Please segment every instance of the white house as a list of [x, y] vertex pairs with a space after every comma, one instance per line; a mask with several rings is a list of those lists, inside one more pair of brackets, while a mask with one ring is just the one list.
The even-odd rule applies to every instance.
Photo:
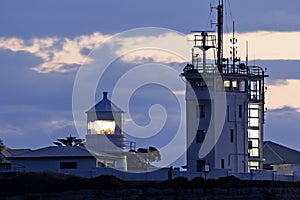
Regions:
[[269, 170], [273, 170], [277, 172], [277, 174], [286, 175], [293, 175], [297, 174], [300, 175], [300, 152], [282, 145], [269, 141], [265, 141], [263, 147], [264, 157], [266, 160], [264, 163], [264, 169]]
[[114, 160], [119, 158], [112, 155], [104, 154], [98, 154], [96, 160], [96, 157], [90, 153], [87, 149], [82, 146], [51, 146], [15, 155], [10, 157], [12, 165], [21, 167], [18, 171], [35, 172], [48, 171], [60, 173], [73, 173], [84, 171], [90, 171], [96, 168], [99, 168], [107, 166], [111, 166]]

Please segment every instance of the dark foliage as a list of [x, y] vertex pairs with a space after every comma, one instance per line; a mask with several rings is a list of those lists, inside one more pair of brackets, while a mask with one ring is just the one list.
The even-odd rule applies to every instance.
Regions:
[[159, 150], [154, 147], [150, 146], [148, 147], [150, 148], [140, 148], [136, 151], [134, 150], [130, 150], [128, 155], [127, 153], [127, 166], [128, 170], [132, 170], [145, 171], [150, 166], [152, 162], [157, 162], [161, 160], [161, 156]]
[[88, 181], [88, 184], [90, 188], [95, 189], [123, 189], [125, 186], [124, 181], [123, 181], [112, 175], [102, 175], [94, 178], [90, 178]]
[[289, 191], [299, 191], [300, 182], [261, 181], [248, 181], [240, 180], [234, 177], [225, 177], [218, 180], [210, 179], [206, 180], [200, 177], [196, 177], [190, 181], [183, 177], [177, 177], [170, 181], [123, 181], [111, 175], [103, 175], [93, 178], [87, 178], [47, 172], [41, 173], [17, 173], [12, 176], [0, 176], [0, 186], [1, 190], [0, 197], [9, 196], [40, 193], [41, 194], [47, 194], [60, 192], [84, 190], [94, 190], [98, 191], [102, 194], [109, 194], [105, 191], [142, 191], [142, 193], [152, 191], [168, 191], [175, 194], [177, 192], [187, 194], [195, 192], [199, 192], [203, 195], [211, 195], [223, 191], [232, 191], [243, 190], [248, 191], [254, 188], [259, 194], [254, 193], [253, 195], [257, 195], [265, 199], [277, 199], [278, 193], [276, 194], [271, 193], [270, 191], [281, 191], [289, 188]]
[[71, 135], [69, 136], [64, 139], [57, 139], [57, 141], [53, 142], [55, 145], [60, 146], [77, 146], [82, 144], [83, 140], [84, 139], [78, 139], [74, 136]]

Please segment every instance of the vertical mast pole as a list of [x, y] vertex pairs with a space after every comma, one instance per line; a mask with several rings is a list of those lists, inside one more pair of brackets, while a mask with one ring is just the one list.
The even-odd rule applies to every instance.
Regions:
[[235, 69], [236, 57], [236, 46], [235, 31], [235, 25], [233, 20], [233, 34], [232, 43], [233, 49], [232, 47], [233, 51], [233, 73], [235, 73]]
[[219, 0], [219, 4], [217, 9], [218, 11], [218, 20], [217, 24], [218, 40], [218, 45], [217, 58], [217, 62], [218, 70], [221, 74], [222, 72], [222, 67], [223, 49], [223, 0]]

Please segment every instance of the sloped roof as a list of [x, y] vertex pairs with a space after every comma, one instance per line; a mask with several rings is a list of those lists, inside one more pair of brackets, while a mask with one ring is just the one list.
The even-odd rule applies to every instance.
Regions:
[[75, 158], [82, 157], [91, 157], [91, 158], [95, 156], [100, 157], [119, 158], [118, 156], [102, 152], [98, 153], [99, 152], [91, 154], [85, 147], [81, 146], [48, 146], [50, 147], [40, 148], [42, 149], [32, 150], [32, 151], [19, 154], [9, 157], [9, 159], [16, 159], [45, 158], [54, 158], [71, 157]]
[[14, 155], [22, 153], [29, 152], [32, 150], [30, 149], [8, 149], [8, 150], [12, 156], [13, 155]]
[[263, 147], [263, 157], [267, 160], [263, 163], [266, 164], [300, 164], [300, 152], [298, 151], [287, 147], [270, 141], [265, 141]]
[[87, 113], [92, 112], [123, 112], [124, 114], [124, 111], [117, 106], [108, 99], [107, 96], [108, 93], [107, 92], [103, 92], [103, 99], [99, 102], [93, 107], [87, 111]]
[[11, 156], [10, 158], [12, 159], [19, 158], [31, 158], [50, 157], [92, 157], [92, 156], [85, 148], [77, 146], [50, 146], [48, 147], [47, 147], [35, 150], [28, 152], [23, 153]]
[[0, 153], [0, 163], [10, 163], [10, 161], [6, 159], [14, 155], [27, 152], [32, 151], [29, 149], [15, 149], [5, 148], [1, 150]]

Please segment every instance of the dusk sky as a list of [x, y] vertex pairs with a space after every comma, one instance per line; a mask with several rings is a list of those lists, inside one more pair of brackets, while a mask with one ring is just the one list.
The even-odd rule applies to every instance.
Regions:
[[[158, 27], [170, 29], [185, 34], [190, 34], [192, 30], [211, 30], [210, 21], [215, 19], [215, 11], [210, 16], [210, 4], [217, 5], [217, 0], [194, 0], [182, 1], [178, 0], [150, 1], [131, 0], [123, 1], [112, 0], [106, 1], [93, 0], [87, 1], [61, 0], [43, 1], [33, 0], [23, 1], [11, 0], [1, 1], [0, 12], [0, 65], [1, 69], [0, 78], [0, 137], [7, 146], [13, 148], [37, 148], [52, 145], [53, 141], [71, 134], [78, 135], [74, 126], [72, 112], [72, 98], [73, 86], [78, 69], [86, 60], [86, 56], [96, 47], [112, 35], [135, 28], [152, 27]], [[300, 150], [300, 41], [300, 2], [296, 0], [254, 0], [250, 1], [232, 0], [224, 0], [225, 8], [225, 20], [224, 29], [225, 33], [230, 33], [232, 29], [232, 20], [235, 20], [239, 49], [240, 58], [245, 58], [245, 42], [249, 40], [249, 59], [251, 64], [259, 65], [267, 69], [267, 80], [265, 140], [270, 140]], [[144, 94], [142, 90], [136, 92], [131, 104], [137, 107], [132, 111], [133, 119], [142, 125], [146, 125], [148, 119], [143, 117], [153, 103], [160, 103], [155, 100], [158, 96], [164, 97], [161, 101], [171, 119], [167, 119], [166, 123], [171, 123], [161, 131], [169, 133], [161, 136], [167, 138], [172, 137], [171, 130], [177, 127], [175, 122], [178, 112], [171, 106], [176, 103], [172, 94], [164, 96], [158, 85], [148, 89], [146, 85], [143, 89], [148, 92]], [[112, 64], [118, 66], [117, 72], [112, 72], [112, 76], [104, 78], [98, 86], [96, 100], [101, 100], [101, 94], [103, 90], [110, 90], [122, 70], [129, 69], [136, 64], [136, 58], [129, 57], [117, 60]], [[183, 68], [185, 64], [175, 60], [168, 60], [176, 68]], [[153, 54], [152, 62], [164, 60], [164, 55]], [[139, 144], [144, 147], [147, 143], [155, 146], [154, 141]], [[229, 46], [224, 45], [225, 56]], [[156, 146], [164, 145], [163, 141]], [[142, 53], [138, 59], [144, 58]]]

